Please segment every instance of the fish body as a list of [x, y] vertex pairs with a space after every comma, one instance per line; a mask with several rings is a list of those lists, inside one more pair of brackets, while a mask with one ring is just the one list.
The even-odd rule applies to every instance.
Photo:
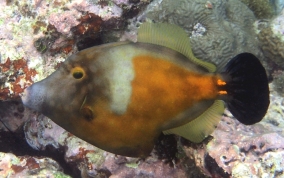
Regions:
[[[158, 136], [163, 132], [167, 134], [177, 134], [196, 142], [200, 142], [214, 130], [224, 109], [222, 98], [226, 101], [233, 101], [234, 92], [229, 96], [231, 85], [224, 80], [231, 80], [229, 72], [217, 74], [209, 71], [214, 69], [213, 65], [201, 62], [190, 56], [193, 54], [182, 48], [173, 46], [161, 45], [162, 41], [157, 42], [149, 41], [147, 35], [136, 43], [130, 42], [116, 42], [86, 49], [71, 56], [62, 64], [58, 70], [45, 79], [27, 88], [22, 98], [25, 105], [45, 115], [64, 128], [80, 138], [100, 148], [116, 154], [135, 157], [146, 157], [151, 151]], [[264, 110], [256, 120], [263, 118]], [[267, 102], [261, 110], [267, 109]]]

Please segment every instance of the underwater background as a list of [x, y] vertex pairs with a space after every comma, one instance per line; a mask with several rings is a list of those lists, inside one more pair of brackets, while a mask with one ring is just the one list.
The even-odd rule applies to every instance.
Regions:
[[[122, 0], [56, 0], [50, 1], [32, 0], [26, 1], [0, 0], [0, 144], [0, 177], [261, 177], [265, 178], [276, 177], [284, 177], [284, 97], [284, 0]], [[167, 136], [161, 136], [150, 156], [145, 159], [131, 158], [112, 154], [95, 147], [81, 140], [52, 122], [49, 118], [23, 107], [20, 97], [25, 88], [38, 81], [42, 80], [56, 70], [62, 61], [72, 54], [85, 48], [106, 43], [125, 40], [136, 41], [138, 26], [145, 21], [151, 21], [175, 24], [186, 30], [195, 56], [200, 59], [222, 66], [228, 62], [233, 56], [243, 52], [250, 52], [257, 56], [266, 68], [270, 83], [270, 104], [267, 114], [261, 122], [251, 126], [242, 125], [226, 110], [223, 117], [216, 129], [206, 140], [199, 144], [195, 144], [173, 135]]]

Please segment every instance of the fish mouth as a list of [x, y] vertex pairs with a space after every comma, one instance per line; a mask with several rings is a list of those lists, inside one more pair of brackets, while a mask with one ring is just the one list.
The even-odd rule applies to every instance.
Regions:
[[36, 84], [34, 84], [26, 88], [22, 94], [21, 98], [22, 102], [24, 105], [25, 106], [36, 111], [40, 112], [41, 110], [42, 105], [44, 101], [45, 95], [43, 89], [40, 85]]

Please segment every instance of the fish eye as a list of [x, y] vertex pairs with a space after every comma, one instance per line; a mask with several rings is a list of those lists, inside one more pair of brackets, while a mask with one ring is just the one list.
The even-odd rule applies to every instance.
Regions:
[[75, 79], [79, 79], [83, 77], [83, 73], [79, 71], [75, 71], [77, 72], [73, 72], [73, 76]]
[[76, 67], [74, 68], [73, 68], [71, 72], [72, 72], [72, 76], [76, 79], [80, 79], [84, 77], [85, 73], [83, 69], [80, 67]]

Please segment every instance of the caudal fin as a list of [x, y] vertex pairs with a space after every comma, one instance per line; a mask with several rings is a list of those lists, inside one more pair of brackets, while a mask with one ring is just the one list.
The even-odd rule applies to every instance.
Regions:
[[225, 90], [227, 93], [225, 100], [228, 108], [233, 115], [237, 119], [242, 123], [246, 125], [250, 125], [258, 122], [262, 120], [267, 111], [270, 102], [269, 99], [269, 92], [268, 81], [265, 69], [257, 58], [253, 54], [247, 53], [242, 53], [232, 58], [229, 62], [225, 67], [221, 74], [226, 83], [225, 85], [220, 86], [220, 90]]

